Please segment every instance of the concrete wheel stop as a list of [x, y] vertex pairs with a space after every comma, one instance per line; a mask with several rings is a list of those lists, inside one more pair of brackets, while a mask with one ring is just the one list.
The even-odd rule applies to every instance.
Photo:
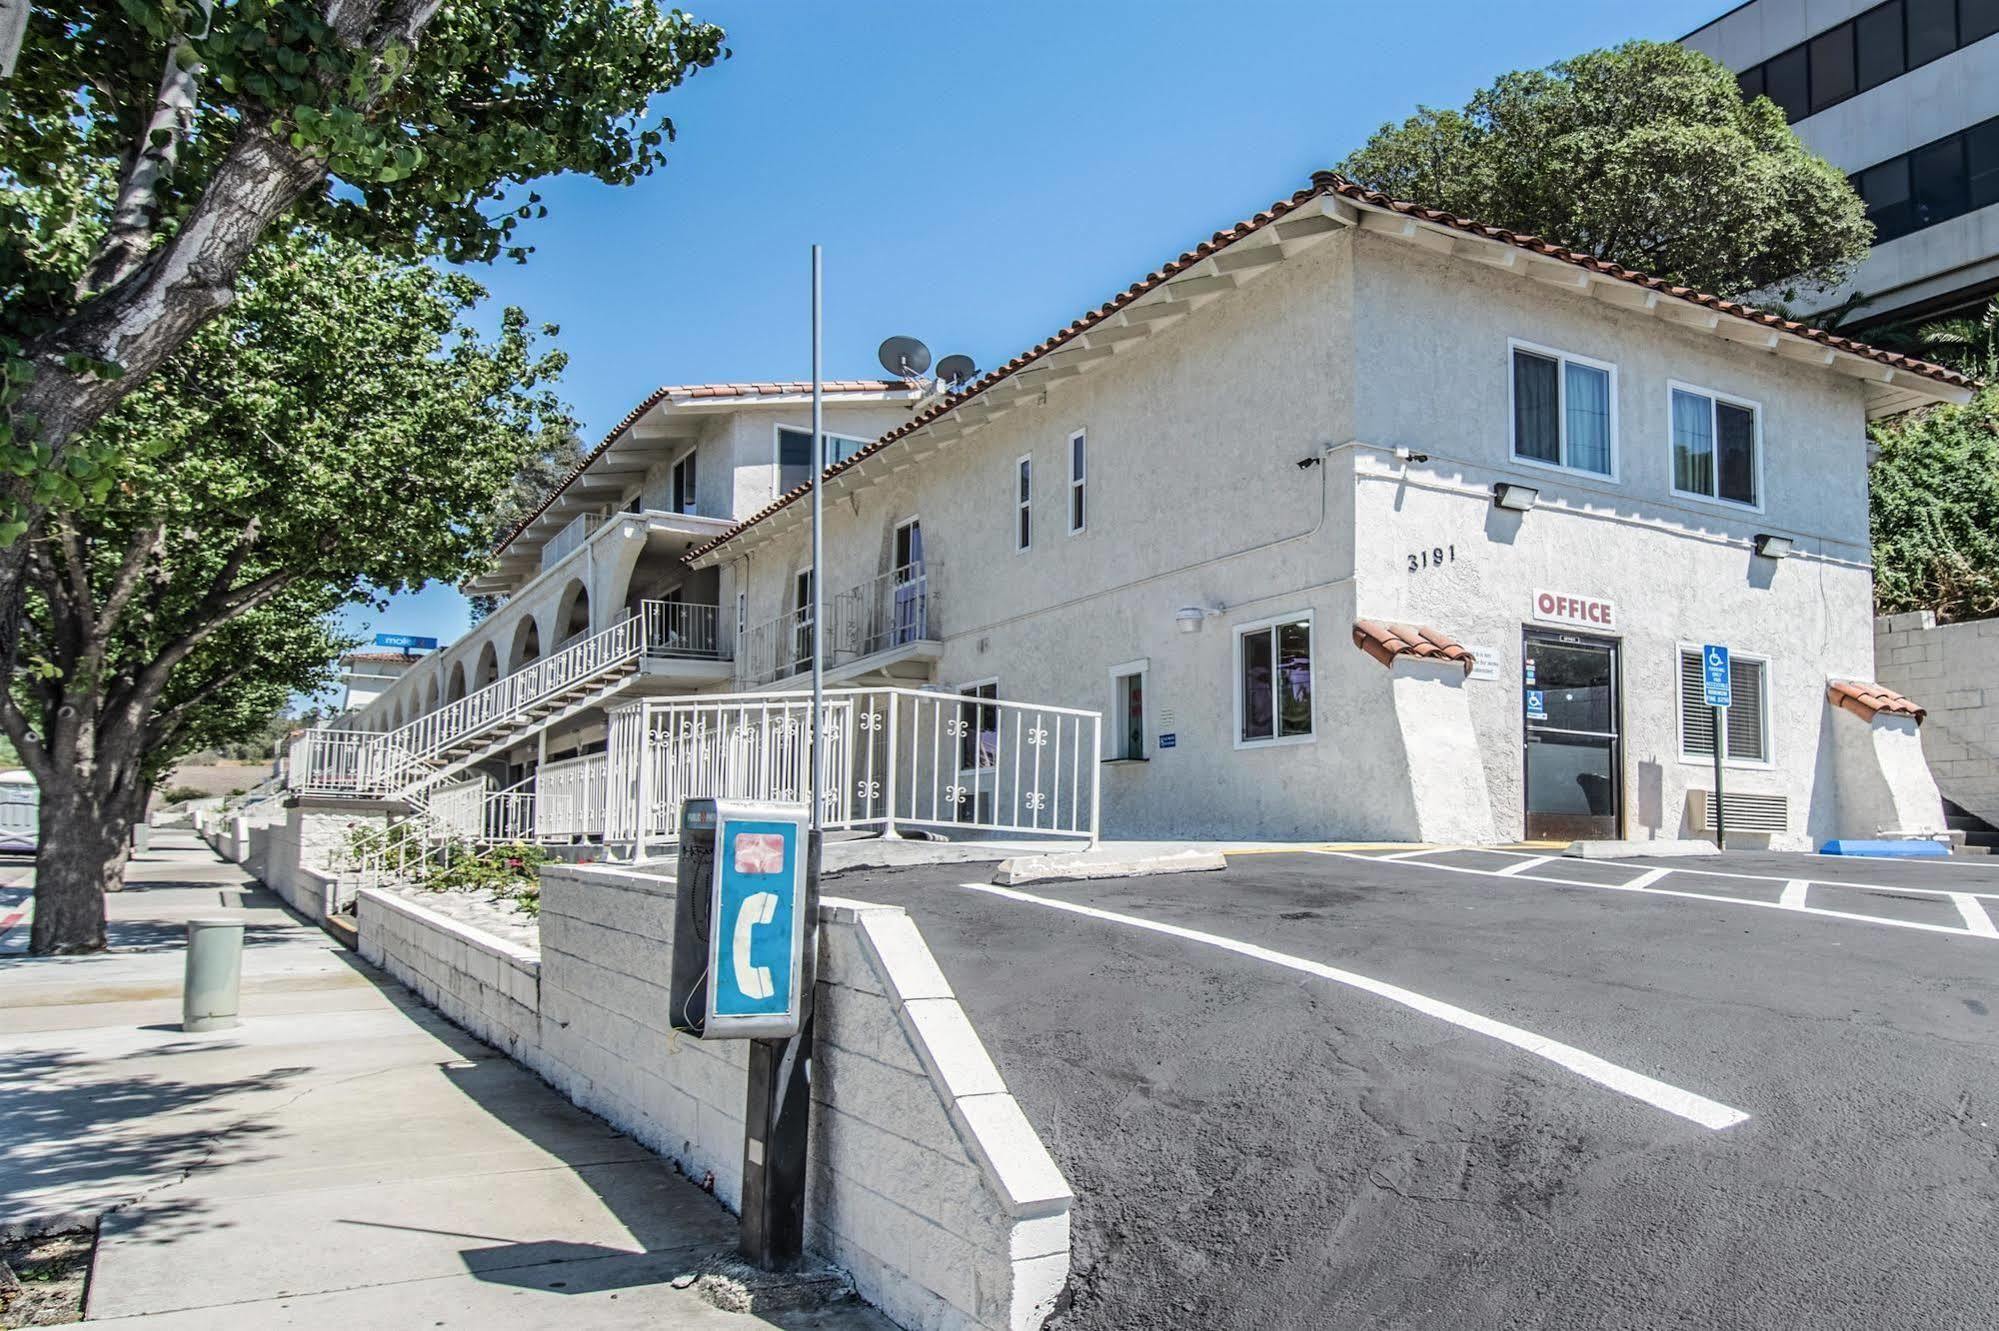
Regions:
[[1042, 881], [1103, 879], [1224, 870], [1227, 866], [1225, 856], [1218, 851], [1189, 848], [1160, 852], [1123, 850], [1101, 847], [1088, 851], [1014, 858], [1000, 861], [990, 881], [999, 885], [1012, 886]]

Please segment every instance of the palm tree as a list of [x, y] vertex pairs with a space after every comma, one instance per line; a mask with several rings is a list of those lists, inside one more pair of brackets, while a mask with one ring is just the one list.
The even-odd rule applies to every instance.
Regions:
[[1914, 330], [1925, 356], [1980, 380], [1999, 380], [1999, 298], [1994, 298], [1980, 317], [1951, 319], [1923, 325]]

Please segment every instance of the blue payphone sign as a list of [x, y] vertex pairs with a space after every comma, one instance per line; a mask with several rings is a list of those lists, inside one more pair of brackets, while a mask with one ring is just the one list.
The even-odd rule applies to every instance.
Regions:
[[807, 815], [803, 806], [774, 806], [718, 801], [710, 932], [707, 1037], [780, 1037], [796, 1033], [799, 1023], [801, 957], [807, 933], [805, 867]]

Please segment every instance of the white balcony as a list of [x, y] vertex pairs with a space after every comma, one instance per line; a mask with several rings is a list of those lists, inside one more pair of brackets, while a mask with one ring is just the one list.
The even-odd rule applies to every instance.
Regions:
[[[825, 673], [831, 679], [850, 680], [872, 673], [905, 673], [914, 662], [920, 675], [939, 654], [941, 636], [932, 584], [934, 568], [919, 561], [890, 571], [826, 598], [827, 623], [824, 635]], [[812, 610], [804, 606], [748, 630], [736, 647], [734, 658], [739, 687], [754, 688], [804, 676], [812, 667]]]
[[588, 538], [604, 521], [598, 514], [582, 513], [572, 520], [545, 543], [540, 551], [540, 567], [545, 572], [572, 552], [582, 547]]

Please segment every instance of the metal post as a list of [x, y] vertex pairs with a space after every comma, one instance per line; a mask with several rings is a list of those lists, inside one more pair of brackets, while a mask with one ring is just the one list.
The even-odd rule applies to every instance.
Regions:
[[210, 917], [188, 919], [183, 1002], [183, 1030], [191, 1032], [237, 1027], [244, 925], [242, 918]]
[[784, 1270], [795, 1264], [802, 1253], [816, 978], [818, 894], [822, 832], [823, 671], [822, 494], [821, 477], [824, 470], [821, 338], [821, 248], [816, 244], [811, 248], [812, 438], [810, 595], [812, 608], [811, 705], [808, 758], [809, 829], [807, 841], [805, 924], [800, 961], [800, 1027], [790, 1039], [752, 1039], [749, 1050], [741, 1231], [743, 1252], [764, 1270]]
[[1714, 761], [1715, 789], [1713, 817], [1717, 850], [1725, 849], [1725, 815], [1723, 801], [1723, 773], [1726, 745], [1726, 709], [1719, 707], [1711, 707], [1714, 723]]

